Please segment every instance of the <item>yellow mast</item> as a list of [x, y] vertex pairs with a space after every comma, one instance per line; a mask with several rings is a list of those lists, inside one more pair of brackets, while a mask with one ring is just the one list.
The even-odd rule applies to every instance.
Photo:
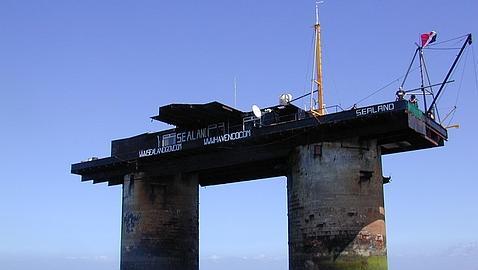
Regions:
[[[315, 40], [314, 63], [314, 69], [315, 75], [313, 79], [312, 85], [316, 85], [318, 97], [317, 102], [317, 109], [312, 112], [319, 115], [325, 115], [325, 107], [323, 94], [322, 71], [322, 64], [321, 41], [321, 31], [319, 19], [319, 9], [318, 5], [324, 1], [317, 1], [316, 4], [316, 22], [314, 26], [315, 34]], [[313, 107], [311, 105], [311, 110]], [[312, 97], [312, 92], [311, 95]]]

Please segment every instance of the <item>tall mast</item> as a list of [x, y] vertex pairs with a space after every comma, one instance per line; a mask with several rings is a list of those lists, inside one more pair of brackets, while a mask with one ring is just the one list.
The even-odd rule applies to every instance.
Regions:
[[[321, 33], [319, 17], [319, 4], [323, 3], [323, 1], [316, 1], [316, 21], [314, 26], [315, 36], [314, 62], [314, 74], [312, 80], [311, 98], [313, 96], [314, 86], [316, 86], [318, 95], [317, 104], [317, 108], [316, 113], [319, 115], [324, 115], [325, 113], [323, 93], [322, 72], [322, 64], [321, 41]], [[314, 107], [312, 102], [312, 98], [311, 99], [311, 110]]]

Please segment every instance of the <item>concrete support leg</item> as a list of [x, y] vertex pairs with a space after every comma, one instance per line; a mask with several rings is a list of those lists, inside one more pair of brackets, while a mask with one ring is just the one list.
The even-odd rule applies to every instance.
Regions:
[[123, 204], [121, 250], [121, 270], [199, 270], [198, 195], [198, 181], [196, 176], [187, 175], [179, 175], [169, 178], [158, 178], [142, 173], [126, 175], [123, 187]]
[[324, 270], [387, 270], [383, 191], [383, 183], [380, 151], [375, 140], [360, 142], [356, 139], [339, 142], [329, 142], [297, 147], [291, 158], [291, 170], [288, 176], [289, 259], [289, 270], [301, 270], [305, 269]]

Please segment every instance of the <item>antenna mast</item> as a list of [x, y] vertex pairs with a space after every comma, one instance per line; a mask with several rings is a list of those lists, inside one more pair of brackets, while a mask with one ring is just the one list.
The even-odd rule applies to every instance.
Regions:
[[316, 1], [316, 9], [315, 7], [316, 15], [316, 19], [314, 27], [315, 35], [314, 61], [314, 68], [313, 72], [314, 72], [311, 85], [312, 85], [311, 90], [311, 110], [314, 110], [313, 95], [314, 89], [316, 85], [316, 87], [318, 94], [317, 105], [317, 110], [314, 111], [319, 115], [324, 115], [325, 113], [323, 93], [322, 72], [322, 64], [321, 41], [321, 33], [319, 17], [319, 4], [323, 3], [323, 1]]
[[234, 82], [233, 80], [234, 88], [234, 108], [237, 108], [237, 79], [238, 78], [234, 77]]

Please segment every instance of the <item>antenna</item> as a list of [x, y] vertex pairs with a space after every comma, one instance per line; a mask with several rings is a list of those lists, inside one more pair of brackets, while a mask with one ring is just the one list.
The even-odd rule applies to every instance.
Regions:
[[323, 4], [325, 2], [323, 1], [316, 1], [316, 24], [319, 24], [319, 4]]
[[233, 81], [234, 87], [234, 107], [237, 108], [237, 79], [235, 76]]

